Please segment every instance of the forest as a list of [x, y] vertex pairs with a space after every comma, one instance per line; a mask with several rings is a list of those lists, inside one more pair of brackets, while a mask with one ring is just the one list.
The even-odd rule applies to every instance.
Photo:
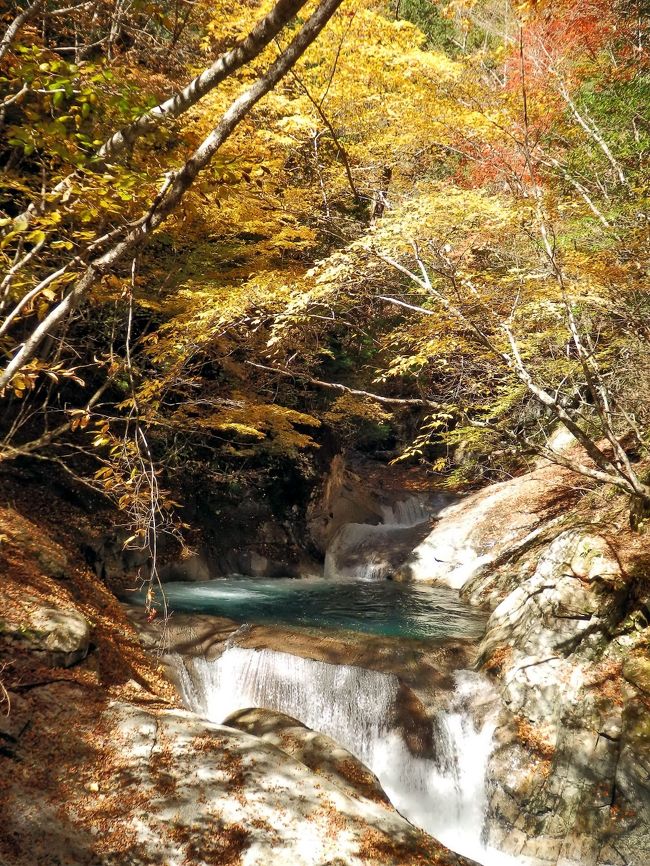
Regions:
[[[649, 0], [1, 0], [0, 13], [0, 491], [9, 515], [0, 532], [7, 595], [0, 610], [0, 703], [11, 720], [11, 697], [37, 676], [23, 657], [33, 610], [21, 607], [20, 593], [57, 607], [60, 593], [104, 634], [85, 646], [117, 658], [117, 604], [138, 597], [145, 614], [129, 613], [147, 650], [156, 627], [174, 647], [174, 612], [200, 611], [164, 588], [191, 564], [211, 578], [276, 577], [390, 578], [393, 583], [446, 585], [492, 618], [525, 581], [543, 574], [544, 551], [571, 536], [577, 547], [564, 555], [583, 593], [591, 593], [594, 550], [612, 566], [593, 579], [610, 588], [575, 613], [565, 595], [551, 604], [587, 632], [563, 637], [560, 656], [583, 668], [576, 698], [598, 664], [600, 696], [622, 712], [641, 781], [622, 781], [626, 737], [593, 720], [597, 734], [619, 744], [619, 770], [603, 770], [626, 841], [607, 849], [613, 830], [584, 830], [598, 848], [530, 850], [490, 835], [490, 846], [517, 859], [493, 861], [409, 816], [363, 749], [348, 749], [376, 772], [397, 810], [459, 854], [434, 852], [396, 826], [388, 835], [409, 848], [408, 856], [365, 839], [363, 853], [312, 863], [466, 863], [577, 866], [643, 866], [650, 816], [630, 818], [616, 796], [650, 811], [647, 714], [650, 601], [644, 534], [650, 514], [650, 79]], [[496, 678], [529, 657], [554, 656], [546, 637], [525, 651], [531, 628], [551, 628], [541, 605], [531, 620], [487, 630], [476, 656], [457, 665]], [[544, 740], [551, 715], [511, 696], [506, 702], [519, 747], [535, 757], [530, 772], [550, 799], [561, 724]], [[44, 531], [87, 576], [74, 592], [54, 574], [32, 584], [22, 569]], [[286, 862], [238, 858], [252, 830], [240, 815], [214, 852], [167, 854], [166, 863], [219, 864]], [[569, 838], [569, 818], [557, 833], [538, 822], [556, 806], [541, 805], [517, 792], [529, 839]], [[159, 862], [112, 842], [95, 862], [108, 866]], [[54, 865], [44, 852], [36, 860], [0, 838], [1, 866]], [[303, 678], [329, 658], [297, 650]], [[245, 625], [269, 621], [229, 609], [211, 612]], [[181, 690], [182, 704], [215, 721], [198, 699]], [[377, 666], [384, 650], [362, 644], [383, 677], [403, 675]], [[236, 652], [279, 650], [269, 636]], [[503, 801], [492, 800], [485, 814], [511, 816]], [[12, 631], [23, 636], [4, 656], [1, 638]], [[438, 576], [452, 550], [457, 577]], [[461, 509], [445, 536], [448, 504]], [[477, 570], [462, 575], [471, 545]], [[312, 865], [287, 847], [287, 863]], [[508, 507], [494, 504], [515, 485]]]
[[179, 3], [30, 4], [7, 13], [2, 48], [2, 237], [3, 461], [29, 454], [55, 462], [107, 493], [139, 524], [173, 521], [167, 476], [192, 467], [218, 478], [246, 467], [296, 459], [319, 443], [319, 430], [332, 427], [344, 441], [397, 449], [397, 459], [420, 458], [445, 482], [499, 476], [530, 451], [562, 459], [548, 435], [558, 420], [582, 443], [594, 464], [581, 470], [646, 502], [650, 493], [634, 462], [644, 448], [649, 406], [638, 379], [646, 374], [648, 83], [646, 45], [647, 12], [642, 2], [530, 3], [473, 2], [335, 3]]

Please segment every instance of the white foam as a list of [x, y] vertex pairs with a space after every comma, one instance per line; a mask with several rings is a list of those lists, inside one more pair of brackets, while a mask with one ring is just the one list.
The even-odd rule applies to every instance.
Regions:
[[263, 707], [288, 714], [313, 729], [325, 733], [365, 763], [376, 774], [394, 806], [411, 821], [451, 849], [488, 866], [504, 866], [521, 862], [484, 846], [482, 839], [487, 806], [486, 767], [492, 749], [494, 722], [489, 716], [476, 726], [468, 708], [485, 684], [479, 674], [462, 672], [457, 675], [456, 688], [448, 708], [439, 712], [434, 722], [435, 759], [412, 756], [399, 729], [392, 722], [399, 684], [395, 676], [352, 666], [333, 665], [280, 652], [229, 647], [218, 660], [170, 656], [182, 697], [187, 707], [219, 724], [235, 711], [251, 707]]

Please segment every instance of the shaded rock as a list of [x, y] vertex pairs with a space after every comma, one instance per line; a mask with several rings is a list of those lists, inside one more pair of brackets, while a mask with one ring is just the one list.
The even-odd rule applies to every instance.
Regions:
[[87, 561], [93, 568], [97, 576], [111, 585], [119, 586], [127, 582], [127, 578], [139, 577], [147, 580], [151, 574], [152, 554], [148, 547], [129, 547], [128, 539], [132, 537], [132, 532], [127, 529], [116, 528], [85, 544], [83, 551]]
[[208, 564], [203, 556], [199, 555], [193, 555], [185, 559], [178, 560], [164, 565], [159, 570], [160, 578], [162, 582], [201, 582], [209, 580], [212, 575]]
[[323, 483], [313, 496], [307, 511], [307, 529], [311, 540], [318, 551], [324, 555], [330, 542], [342, 526], [349, 523], [378, 524], [382, 521], [381, 503], [378, 494], [362, 481], [361, 477], [350, 469], [341, 455], [336, 455], [333, 459], [328, 473]]
[[650, 701], [643, 695], [638, 695], [628, 702], [623, 712], [621, 738], [615, 780], [616, 789], [622, 793], [624, 799], [630, 806], [623, 818], [626, 822], [635, 824], [635, 830], [629, 836], [618, 841], [618, 847], [625, 852], [627, 862], [634, 862], [635, 849], [650, 852]]
[[325, 734], [316, 732], [289, 716], [267, 709], [255, 708], [236, 712], [225, 720], [223, 724], [254, 735], [265, 741], [274, 745], [312, 770], [335, 784], [347, 794], [389, 804], [388, 799], [376, 777], [363, 763]]
[[[458, 498], [450, 492], [432, 489], [428, 478], [420, 477], [409, 479], [408, 470], [382, 466], [373, 461], [352, 460], [337, 454], [332, 461], [325, 479], [312, 495], [307, 512], [307, 529], [312, 544], [322, 555], [330, 551], [335, 538], [339, 539], [348, 529], [361, 526], [370, 531], [373, 526], [411, 527], [425, 522]], [[391, 559], [395, 566], [399, 565], [414, 546], [420, 542], [426, 533], [426, 529], [413, 537], [396, 540], [395, 550]]]
[[379, 578], [392, 577], [412, 549], [427, 536], [430, 526], [429, 521], [414, 526], [372, 525], [350, 523], [342, 525], [329, 545], [325, 560], [325, 576], [332, 578]]
[[87, 655], [89, 649], [91, 632], [89, 623], [81, 614], [75, 611], [41, 606], [35, 603], [31, 607], [28, 621], [19, 623], [6, 619], [0, 619], [0, 638], [4, 644], [10, 643], [22, 649], [43, 654], [51, 664], [60, 665], [67, 667], [76, 663]]
[[[436, 744], [435, 740], [432, 715], [428, 712], [421, 698], [411, 689], [400, 681], [394, 709], [394, 719], [392, 723], [399, 729], [411, 754], [423, 758], [434, 758]], [[450, 693], [453, 687], [450, 682]]]
[[635, 656], [626, 659], [623, 663], [623, 676], [645, 694], [650, 696], [650, 657], [646, 656]]

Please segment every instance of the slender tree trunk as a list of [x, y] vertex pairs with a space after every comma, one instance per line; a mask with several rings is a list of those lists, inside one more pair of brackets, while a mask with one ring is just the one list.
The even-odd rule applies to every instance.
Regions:
[[[193, 79], [181, 90], [148, 111], [126, 126], [115, 132], [96, 152], [96, 156], [102, 160], [114, 159], [125, 150], [131, 149], [139, 138], [161, 126], [166, 119], [180, 116], [204, 97], [238, 69], [257, 57], [275, 38], [308, 0], [278, 0], [271, 11], [258, 22], [245, 39], [217, 58], [213, 64]], [[50, 196], [63, 193], [69, 186], [76, 173], [72, 172], [56, 184], [50, 192]], [[22, 215], [29, 219], [35, 212], [41, 212], [46, 207], [42, 201], [30, 205]]]
[[178, 172], [170, 175], [148, 212], [128, 234], [105, 253], [91, 262], [64, 299], [56, 305], [30, 335], [0, 376], [0, 392], [8, 385], [13, 377], [34, 357], [45, 337], [62, 323], [102, 275], [109, 273], [112, 268], [147, 242], [153, 232], [177, 206], [198, 175], [210, 162], [219, 149], [259, 100], [271, 90], [289, 71], [326, 25], [343, 0], [323, 0], [285, 50], [270, 67], [267, 72], [233, 102], [213, 131], [201, 144]]
[[33, 18], [43, 5], [45, 0], [35, 0], [31, 4], [24, 9], [10, 24], [0, 42], [0, 60], [4, 57], [22, 27], [32, 18]]
[[114, 133], [99, 149], [97, 156], [103, 159], [113, 158], [127, 148], [131, 148], [137, 139], [143, 135], [153, 131], [167, 119], [177, 117], [185, 112], [239, 68], [248, 63], [262, 52], [305, 4], [307, 0], [278, 0], [272, 10], [258, 22], [245, 39], [220, 57], [209, 67], [187, 84], [184, 88], [139, 117], [129, 125]]

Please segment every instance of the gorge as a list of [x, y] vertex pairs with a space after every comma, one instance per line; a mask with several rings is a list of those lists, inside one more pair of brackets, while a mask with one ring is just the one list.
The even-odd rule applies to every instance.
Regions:
[[[422, 513], [406, 499], [389, 510], [376, 492], [377, 512], [390, 523], [341, 523], [330, 541], [338, 573], [325, 578], [289, 579], [269, 579], [223, 578], [206, 583], [167, 585], [171, 613], [167, 664], [187, 708], [225, 725], [251, 706], [283, 713], [340, 744], [371, 769], [398, 812], [451, 848], [481, 863], [514, 863], [537, 866], [559, 856], [563, 863], [615, 863], [611, 850], [647, 850], [647, 770], [627, 764], [630, 737], [636, 761], [646, 750], [642, 721], [645, 693], [628, 678], [618, 681], [619, 659], [641, 636], [623, 624], [630, 613], [620, 563], [604, 538], [574, 527], [575, 515], [562, 515], [563, 495], [571, 495], [571, 478], [543, 465], [532, 473], [459, 501], [449, 502], [428, 516], [424, 542], [404, 534]], [[421, 547], [439, 572], [443, 564], [454, 587], [461, 567], [470, 599], [506, 593], [489, 619], [459, 598], [457, 589], [396, 582], [376, 575], [377, 559], [388, 549], [394, 559], [393, 576], [422, 565]], [[567, 786], [574, 790], [570, 817], [539, 804]], [[133, 613], [152, 648], [160, 645], [161, 632]], [[514, 577], [526, 570], [531, 553], [540, 565], [521, 585]], [[368, 487], [357, 479], [358, 509], [368, 506]], [[598, 810], [613, 808], [617, 827]], [[375, 551], [375, 561], [366, 569], [364, 551]], [[347, 510], [353, 497], [348, 470], [347, 475]], [[449, 553], [448, 538], [458, 541], [455, 556]]]
[[[34, 782], [34, 757], [46, 742], [61, 743], [61, 723], [78, 732], [65, 748], [81, 787], [65, 787], [74, 819], [90, 829], [108, 807], [135, 835], [128, 848], [145, 864], [154, 853], [139, 826], [176, 851], [172, 825], [207, 845], [203, 798], [216, 795], [208, 751], [194, 750], [195, 770], [184, 765], [190, 758], [182, 738], [208, 735], [205, 725], [216, 724], [224, 756], [231, 755], [237, 730], [256, 744], [240, 784], [263, 791], [262, 773], [271, 773], [274, 787], [287, 770], [260, 769], [267, 748], [311, 774], [348, 823], [354, 815], [385, 832], [388, 802], [413, 825], [476, 863], [514, 866], [644, 864], [648, 848], [647, 619], [647, 601], [624, 584], [640, 552], [623, 528], [615, 542], [566, 506], [573, 479], [549, 466], [443, 504], [433, 498], [434, 516], [413, 525], [409, 494], [373, 487], [376, 466], [366, 478], [337, 458], [311, 512], [317, 514], [326, 506], [330, 528], [316, 524], [331, 539], [339, 569], [356, 575], [292, 578], [229, 577], [167, 584], [168, 617], [153, 617], [126, 592], [126, 611], [153, 663], [159, 657], [189, 714], [168, 717], [160, 698], [145, 698], [152, 689], [174, 702], [168, 686], [155, 685], [126, 630], [107, 642], [106, 594], [88, 598], [88, 577], [66, 598], [44, 605], [39, 599], [49, 574], [71, 573], [66, 554], [33, 524], [4, 520], [23, 561], [25, 538], [32, 537], [35, 571], [2, 591], [34, 626], [23, 632], [5, 615], [2, 630], [4, 644], [18, 649], [27, 673], [38, 656], [42, 672], [21, 675], [3, 731], [7, 761], [18, 748], [24, 756], [21, 772], [6, 781], [3, 797], [13, 840], [9, 863], [27, 863], [41, 844], [20, 814], [39, 827], [47, 799], [28, 794]], [[130, 653], [132, 672], [108, 702], [87, 677], [113, 641], [111, 653]], [[406, 850], [363, 857], [359, 862], [443, 862], [444, 854], [394, 826], [393, 839], [406, 838]], [[391, 580], [363, 567], [369, 538], [378, 539], [377, 553], [391, 551]], [[440, 571], [444, 562], [452, 588], [404, 578], [406, 570], [424, 569], [425, 556]], [[84, 780], [86, 726], [101, 732], [91, 781]], [[242, 862], [264, 863], [263, 847], [244, 829], [235, 849], [248, 852]], [[298, 862], [317, 862], [319, 847], [295, 849], [285, 836], [281, 849]], [[164, 747], [164, 773], [149, 777], [141, 759]], [[270, 809], [249, 792], [244, 800], [256, 815], [235, 822], [245, 828]], [[48, 848], [71, 844], [56, 822], [44, 837]], [[87, 617], [94, 608], [97, 649], [89, 651]], [[283, 803], [293, 816], [288, 827], [304, 826], [284, 792]], [[57, 686], [45, 669], [67, 664]], [[83, 713], [103, 705], [99, 726]], [[59, 793], [60, 774], [40, 784]], [[237, 764], [225, 766], [226, 793]], [[102, 774], [116, 760], [131, 767]], [[365, 524], [362, 518], [374, 515], [391, 522]], [[340, 853], [343, 837], [329, 830]], [[158, 823], [166, 815], [176, 815], [171, 826]], [[339, 521], [340, 513], [357, 518], [352, 524]], [[459, 567], [465, 577], [462, 590], [457, 589]], [[383, 803], [378, 824], [373, 802]], [[96, 803], [78, 811], [89, 795]], [[122, 742], [109, 732], [125, 731]]]
[[648, 866], [650, 862], [650, 199], [650, 4], [643, 0], [5, 0], [0, 3], [0, 866]]

